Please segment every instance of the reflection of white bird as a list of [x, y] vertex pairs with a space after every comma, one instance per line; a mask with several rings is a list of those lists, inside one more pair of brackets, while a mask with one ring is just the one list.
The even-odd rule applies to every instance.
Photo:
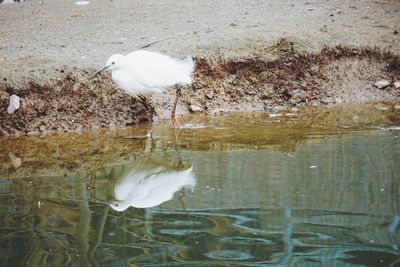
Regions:
[[184, 187], [195, 187], [196, 181], [191, 166], [180, 170], [174, 170], [167, 166], [152, 164], [146, 164], [131, 170], [118, 179], [114, 189], [116, 204], [109, 204], [114, 210], [121, 211], [125, 210], [130, 206], [140, 208], [146, 208], [156, 206], [173, 198], [174, 193]]
[[151, 124], [154, 109], [151, 105], [147, 103], [146, 97], [148, 97], [155, 93], [159, 93], [171, 86], [176, 86], [176, 97], [171, 115], [174, 127], [179, 126], [175, 113], [177, 103], [183, 84], [191, 84], [194, 67], [194, 63], [191, 58], [181, 61], [159, 53], [140, 50], [130, 53], [125, 56], [120, 54], [112, 55], [107, 61], [106, 65], [95, 72], [94, 76], [109, 68], [112, 70], [112, 77], [118, 87], [134, 97], [138, 97], [149, 110], [149, 120]]

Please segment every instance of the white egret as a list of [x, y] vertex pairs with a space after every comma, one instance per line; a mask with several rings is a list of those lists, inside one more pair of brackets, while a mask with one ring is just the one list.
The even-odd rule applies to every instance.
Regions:
[[116, 203], [108, 203], [114, 210], [123, 211], [129, 207], [146, 208], [157, 206], [164, 202], [173, 198], [175, 192], [176, 192], [183, 188], [193, 188], [196, 184], [196, 179], [191, 165], [187, 163], [183, 163], [175, 169], [167, 163], [149, 159], [147, 160], [131, 167], [133, 168], [127, 170], [118, 178], [114, 188]]
[[148, 113], [150, 125], [152, 124], [154, 109], [146, 98], [156, 93], [160, 93], [168, 87], [175, 86], [176, 90], [176, 97], [171, 114], [172, 121], [174, 127], [179, 126], [175, 113], [178, 100], [182, 89], [182, 85], [191, 84], [194, 67], [194, 62], [190, 57], [185, 60], [179, 60], [159, 53], [142, 50], [138, 50], [130, 53], [125, 56], [120, 54], [113, 55], [107, 60], [106, 65], [95, 72], [94, 76], [109, 68], [112, 72], [112, 78], [119, 88], [123, 90], [131, 96], [138, 97], [145, 106], [150, 112]]

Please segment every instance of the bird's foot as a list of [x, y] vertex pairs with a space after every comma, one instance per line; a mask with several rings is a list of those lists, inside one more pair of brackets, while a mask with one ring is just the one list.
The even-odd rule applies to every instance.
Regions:
[[177, 119], [176, 114], [172, 114], [171, 116], [172, 122], [174, 128], [180, 128], [180, 125]]

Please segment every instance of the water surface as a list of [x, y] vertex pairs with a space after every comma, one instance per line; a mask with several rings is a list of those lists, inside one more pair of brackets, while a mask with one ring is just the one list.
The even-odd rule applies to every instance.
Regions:
[[1, 264], [8, 266], [52, 266], [57, 264], [64, 266], [171, 266], [175, 265], [222, 266], [392, 266], [400, 265], [400, 174], [400, 112], [396, 103], [374, 103], [367, 105], [283, 110], [272, 113], [245, 113], [208, 116], [202, 115], [182, 118], [185, 127], [175, 132], [167, 121], [161, 121], [154, 126], [153, 139], [135, 138], [145, 133], [146, 126], [121, 129], [92, 131], [83, 133], [0, 138], [0, 213], [1, 219], [0, 232]]

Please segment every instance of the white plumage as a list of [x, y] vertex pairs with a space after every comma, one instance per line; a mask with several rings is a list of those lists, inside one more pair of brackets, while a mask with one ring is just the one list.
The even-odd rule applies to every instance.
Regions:
[[[125, 56], [120, 54], [115, 54], [108, 59], [106, 65], [99, 69], [94, 75], [96, 75], [109, 68], [112, 72], [112, 78], [119, 88], [123, 90], [131, 96], [138, 97], [145, 103], [145, 97], [148, 97], [155, 93], [159, 93], [171, 86], [177, 85], [177, 96], [172, 113], [172, 118], [174, 125], [179, 125], [176, 120], [175, 115], [175, 111], [177, 100], [179, 96], [182, 85], [190, 84], [192, 81], [192, 77], [194, 69], [194, 61], [190, 57], [184, 60], [177, 59], [159, 53], [142, 50], [137, 50]], [[151, 117], [153, 112], [151, 109]]]
[[117, 202], [109, 205], [115, 210], [122, 211], [129, 207], [146, 208], [157, 206], [164, 202], [173, 198], [175, 192], [184, 187], [188, 187], [193, 188], [196, 184], [196, 180], [191, 167], [187, 167], [181, 170], [172, 170], [167, 166], [148, 164], [142, 166], [140, 165], [127, 172], [121, 177], [118, 180], [114, 187], [115, 198]]
[[166, 55], [142, 50], [138, 50], [125, 56], [118, 54], [111, 56], [107, 61], [106, 65], [110, 65], [113, 79], [119, 87], [129, 94], [136, 97], [139, 94], [145, 96], [149, 96], [153, 94], [162, 92], [166, 88], [178, 84], [186, 85], [192, 83], [192, 75], [194, 67], [194, 61], [190, 58], [183, 60], [178, 60]]

